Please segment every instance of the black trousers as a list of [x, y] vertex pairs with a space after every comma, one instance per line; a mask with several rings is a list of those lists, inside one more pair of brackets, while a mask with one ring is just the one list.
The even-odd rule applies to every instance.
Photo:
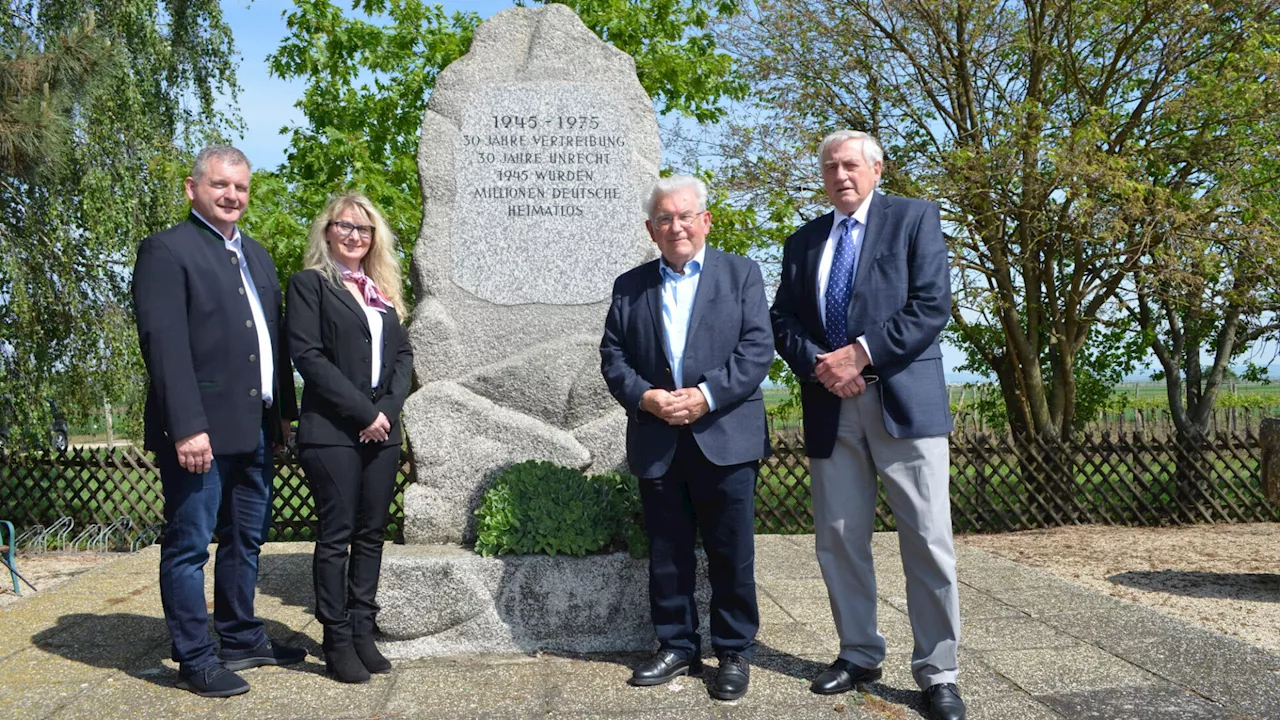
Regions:
[[758, 462], [724, 466], [713, 465], [703, 454], [690, 430], [681, 433], [672, 465], [663, 476], [639, 480], [647, 535], [650, 539], [650, 601], [652, 621], [662, 649], [690, 659], [701, 654], [701, 641], [694, 595], [696, 574], [695, 535], [700, 532], [708, 560], [708, 574], [711, 587], [710, 620], [710, 640], [716, 655], [734, 651], [749, 659], [755, 654], [759, 617], [754, 571], [754, 494]]
[[316, 617], [324, 625], [328, 635], [339, 643], [349, 642], [352, 635], [372, 633], [378, 606], [375, 601], [380, 574], [384, 532], [393, 495], [401, 447], [380, 445], [340, 446], [303, 445], [299, 457], [316, 506], [319, 529], [313, 560]]

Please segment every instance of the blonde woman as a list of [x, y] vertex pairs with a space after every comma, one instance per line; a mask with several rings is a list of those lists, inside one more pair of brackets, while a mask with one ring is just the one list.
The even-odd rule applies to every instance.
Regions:
[[313, 559], [316, 617], [324, 625], [324, 647], [327, 670], [341, 682], [361, 682], [392, 667], [375, 646], [373, 635], [384, 531], [394, 491], [402, 438], [399, 416], [410, 386], [413, 352], [399, 318], [404, 314], [399, 266], [394, 251], [395, 239], [382, 215], [364, 196], [353, 193], [334, 198], [311, 226], [303, 269], [289, 281], [286, 310], [290, 354], [304, 382], [298, 432], [299, 456], [321, 521]]

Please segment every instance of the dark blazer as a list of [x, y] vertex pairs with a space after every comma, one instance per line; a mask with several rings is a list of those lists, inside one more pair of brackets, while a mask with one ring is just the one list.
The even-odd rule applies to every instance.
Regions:
[[[773, 358], [767, 303], [760, 269], [753, 260], [707, 248], [691, 315], [682, 369], [682, 387], [693, 387], [706, 382], [717, 408], [692, 424], [691, 429], [703, 454], [715, 465], [737, 464], [761, 459], [770, 453], [761, 387]], [[681, 429], [639, 408], [643, 393], [653, 387], [674, 390], [676, 386], [667, 362], [665, 332], [662, 321], [660, 261], [654, 260], [620, 275], [615, 282], [600, 349], [604, 379], [611, 393], [628, 412], [627, 458], [631, 471], [639, 477], [660, 477], [670, 467]]]
[[[886, 431], [898, 438], [925, 437], [950, 433], [952, 423], [938, 337], [949, 320], [951, 304], [947, 249], [941, 231], [939, 210], [933, 202], [875, 194], [871, 200], [848, 311], [848, 335], [851, 340], [864, 335], [875, 367], [863, 371], [881, 379], [868, 390], [881, 392]], [[841, 399], [826, 390], [813, 373], [817, 354], [828, 352], [819, 307], [817, 280], [819, 262], [834, 221], [834, 212], [807, 223], [788, 238], [784, 247], [781, 281], [771, 311], [776, 348], [800, 381], [807, 455], [818, 458], [829, 457], [834, 449]]]
[[369, 426], [381, 411], [392, 425], [384, 445], [399, 445], [402, 441], [400, 417], [402, 407], [410, 389], [412, 370], [412, 347], [393, 307], [383, 313], [381, 369], [377, 388], [371, 388], [371, 332], [363, 308], [345, 287], [337, 287], [316, 270], [304, 270], [293, 275], [288, 284], [286, 323], [292, 359], [304, 381], [298, 433], [298, 444], [340, 445], [359, 446], [359, 432]]
[[[144, 416], [144, 447], [155, 452], [181, 439], [203, 431], [209, 434], [213, 455], [248, 453], [258, 448], [263, 414], [260, 380], [258, 337], [236, 257], [213, 229], [192, 215], [182, 223], [144, 239], [139, 248], [132, 281], [132, 292], [141, 352], [150, 378]], [[273, 404], [268, 412], [273, 442], [281, 443], [280, 420], [298, 416], [292, 374], [280, 320], [281, 296], [275, 267], [265, 248], [241, 232], [243, 252], [269, 328], [275, 362]]]

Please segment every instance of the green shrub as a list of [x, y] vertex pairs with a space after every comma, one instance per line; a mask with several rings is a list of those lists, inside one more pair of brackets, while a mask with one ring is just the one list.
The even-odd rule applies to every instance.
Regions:
[[533, 553], [581, 555], [617, 549], [627, 549], [637, 558], [647, 553], [647, 541], [642, 530], [637, 479], [626, 473], [609, 473], [588, 477], [579, 471], [542, 461], [527, 461], [509, 467], [492, 483], [475, 513], [478, 518], [475, 550], [485, 556], [507, 553]]

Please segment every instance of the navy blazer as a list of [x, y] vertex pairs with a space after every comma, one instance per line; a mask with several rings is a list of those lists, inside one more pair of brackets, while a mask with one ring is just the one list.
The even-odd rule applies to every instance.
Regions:
[[[874, 365], [863, 372], [881, 378], [867, 390], [881, 392], [885, 429], [896, 438], [913, 438], [948, 434], [952, 423], [938, 337], [950, 318], [951, 297], [947, 249], [941, 231], [939, 209], [933, 202], [875, 194], [870, 203], [848, 311], [848, 338], [864, 336]], [[784, 247], [781, 281], [771, 310], [776, 349], [801, 382], [806, 452], [810, 457], [829, 458], [834, 448], [841, 402], [839, 397], [826, 390], [813, 373], [817, 354], [828, 352], [819, 307], [817, 281], [820, 258], [835, 219], [832, 212], [807, 223], [788, 238]]]
[[365, 311], [345, 287], [337, 287], [316, 270], [304, 270], [292, 275], [288, 284], [286, 325], [291, 356], [304, 382], [298, 432], [298, 444], [360, 446], [359, 432], [369, 426], [382, 411], [392, 426], [384, 445], [400, 445], [402, 441], [400, 415], [411, 386], [413, 352], [407, 334], [394, 308], [390, 307], [382, 314], [381, 361], [378, 387], [372, 388], [372, 356], [371, 333]]
[[[773, 357], [768, 308], [760, 269], [753, 260], [707, 247], [690, 319], [682, 371], [682, 387], [694, 387], [705, 381], [717, 408], [689, 426], [703, 454], [714, 464], [723, 466], [759, 460], [770, 454], [761, 384], [766, 377]], [[627, 411], [627, 460], [632, 473], [645, 478], [659, 477], [669, 469], [681, 429], [639, 408], [644, 392], [652, 388], [676, 389], [667, 358], [661, 306], [661, 275], [658, 260], [652, 260], [617, 277], [600, 347], [602, 374], [611, 393]]]
[[[236, 257], [213, 229], [192, 215], [184, 222], [144, 239], [139, 248], [132, 281], [132, 292], [139, 340], [149, 379], [144, 418], [144, 447], [155, 452], [195, 433], [208, 432], [213, 455], [249, 453], [257, 449], [263, 422], [258, 337]], [[292, 372], [280, 322], [281, 294], [274, 264], [264, 248], [241, 232], [243, 252], [267, 322], [275, 362], [273, 404], [268, 413], [272, 441], [281, 442], [280, 420], [298, 417]]]

